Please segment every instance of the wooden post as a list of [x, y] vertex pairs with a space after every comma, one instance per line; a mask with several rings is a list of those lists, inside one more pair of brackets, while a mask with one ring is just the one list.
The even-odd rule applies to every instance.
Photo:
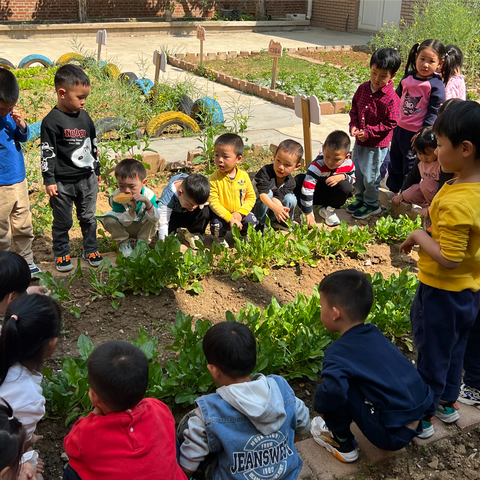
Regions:
[[98, 45], [97, 57], [97, 61], [100, 62], [101, 55], [102, 45], [106, 45], [107, 37], [107, 31], [108, 30], [104, 29], [102, 30], [98, 30], [97, 33], [96, 37], [96, 41]]
[[197, 39], [200, 40], [200, 56], [199, 65], [203, 65], [203, 42], [205, 41], [206, 37], [206, 33], [205, 28], [198, 25], [197, 26], [197, 31], [196, 29]]
[[270, 40], [268, 51], [269, 56], [273, 58], [272, 81], [271, 79], [271, 89], [276, 89], [276, 80], [278, 63], [278, 59], [282, 56], [283, 52], [283, 48], [281, 43]]
[[273, 62], [272, 78], [271, 83], [271, 87], [270, 87], [273, 91], [276, 87], [276, 80], [278, 61], [278, 57], [274, 57]]
[[203, 45], [204, 41], [202, 40], [200, 40], [200, 57], [199, 64], [202, 65], [203, 63]]
[[312, 143], [311, 138], [310, 115], [310, 103], [308, 98], [302, 98], [301, 101], [302, 110], [303, 132], [304, 136], [305, 158], [305, 168], [308, 168], [312, 160]]

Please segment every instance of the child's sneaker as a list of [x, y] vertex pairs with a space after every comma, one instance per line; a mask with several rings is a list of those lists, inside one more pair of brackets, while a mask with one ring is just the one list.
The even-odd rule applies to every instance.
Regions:
[[223, 246], [227, 248], [229, 248], [229, 246], [228, 242], [227, 242], [225, 237], [214, 237], [214, 241], [218, 244], [217, 245]]
[[320, 216], [324, 218], [325, 220], [325, 224], [328, 226], [336, 226], [340, 224], [340, 220], [336, 214], [335, 208], [327, 206], [328, 207], [322, 207], [319, 212]]
[[375, 215], [381, 213], [381, 207], [373, 207], [365, 204], [353, 213], [353, 218], [360, 219], [365, 219], [373, 215]]
[[133, 250], [131, 245], [130, 242], [131, 241], [129, 241], [119, 244], [119, 250], [123, 255], [126, 258], [128, 258], [131, 254]]
[[423, 430], [419, 435], [417, 435], [419, 438], [424, 439], [430, 438], [435, 432], [433, 424], [434, 422], [434, 418], [432, 417], [430, 418], [424, 418], [422, 422]]
[[89, 254], [87, 255], [84, 251], [83, 256], [83, 258], [93, 267], [98, 267], [103, 259], [102, 255], [97, 251]]
[[34, 276], [34, 275], [42, 272], [40, 268], [32, 261], [33, 262], [28, 263], [28, 264], [30, 271], [31, 275]]
[[312, 420], [310, 432], [316, 443], [325, 448], [338, 460], [345, 463], [350, 463], [356, 461], [359, 455], [358, 450], [356, 447], [356, 442], [353, 440], [346, 440], [342, 441], [337, 437], [335, 433], [330, 431], [321, 417], [316, 417]]
[[66, 272], [71, 270], [74, 268], [71, 262], [71, 257], [68, 255], [56, 258], [56, 269], [61, 272]]
[[351, 214], [352, 214], [362, 207], [364, 204], [362, 200], [356, 200], [347, 206], [346, 211]]
[[203, 235], [195, 234], [193, 234], [188, 231], [187, 231], [184, 236], [185, 241], [191, 246], [189, 247], [195, 250], [198, 249], [198, 248], [195, 243], [197, 241], [203, 244]]
[[474, 406], [480, 409], [480, 390], [473, 387], [467, 386], [466, 384], [462, 384], [461, 387], [458, 399], [458, 401], [464, 404]]
[[435, 414], [439, 419], [445, 423], [449, 424], [454, 422], [460, 418], [460, 414], [458, 412], [458, 406], [453, 402], [449, 402], [444, 404], [440, 404]]

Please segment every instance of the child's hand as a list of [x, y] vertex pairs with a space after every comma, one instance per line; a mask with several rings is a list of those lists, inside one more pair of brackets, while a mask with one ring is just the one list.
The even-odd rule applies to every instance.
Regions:
[[366, 139], [366, 135], [364, 130], [358, 130], [357, 135], [356, 135], [358, 140], [362, 142], [364, 142]]
[[54, 185], [50, 185], [46, 186], [46, 190], [47, 194], [51, 197], [54, 196], [58, 196], [57, 187], [57, 186], [55, 183]]
[[346, 177], [345, 174], [336, 174], [338, 175], [334, 175], [327, 178], [325, 182], [328, 186], [332, 187], [336, 185], [341, 181], [345, 180]]
[[306, 214], [306, 219], [307, 225], [309, 228], [313, 226], [316, 226], [315, 217], [313, 211], [312, 213]]
[[136, 203], [141, 202], [145, 204], [146, 204], [147, 208], [151, 205], [151, 203], [146, 196], [139, 193], [135, 193], [137, 194], [132, 195], [132, 200], [136, 202]]
[[37, 464], [36, 473], [44, 474], [44, 461], [40, 458], [37, 459]]
[[39, 441], [43, 439], [43, 436], [34, 434], [32, 434], [31, 443], [33, 445], [34, 445]]
[[99, 185], [101, 182], [101, 175], [97, 175], [97, 181]]
[[233, 229], [233, 225], [235, 225], [236, 224], [240, 230], [242, 229], [242, 225], [241, 223], [242, 217], [240, 213], [236, 212], [235, 212], [231, 215], [233, 215], [229, 222], [230, 228]]
[[19, 127], [24, 132], [27, 128], [26, 122], [23, 119], [18, 109], [13, 109], [10, 115], [14, 121], [18, 128]]
[[357, 136], [358, 132], [358, 129], [354, 126], [350, 128], [350, 135], [353, 137]]
[[412, 232], [408, 237], [401, 245], [399, 249], [400, 254], [401, 253], [410, 254], [413, 248], [417, 243], [414, 238], [413, 233], [415, 232]]
[[397, 195], [392, 198], [392, 202], [396, 205], [399, 205], [403, 200], [403, 195], [399, 194], [400, 195]]
[[289, 217], [289, 213], [290, 209], [287, 207], [282, 206], [284, 205], [278, 206], [276, 205], [272, 210], [274, 213], [276, 218], [279, 223], [283, 223], [287, 221]]
[[[35, 469], [30, 463], [26, 462], [21, 465], [20, 472], [18, 478], [18, 480], [26, 480], [35, 479], [36, 477], [36, 473], [37, 473]], [[43, 472], [38, 472], [41, 473]]]

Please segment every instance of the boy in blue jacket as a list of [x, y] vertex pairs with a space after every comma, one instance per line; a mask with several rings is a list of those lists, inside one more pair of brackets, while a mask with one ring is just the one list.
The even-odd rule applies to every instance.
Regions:
[[322, 415], [312, 421], [311, 433], [316, 442], [327, 449], [334, 457], [343, 462], [354, 462], [358, 457], [358, 451], [349, 425], [354, 421], [367, 439], [379, 448], [392, 451], [404, 448], [416, 435], [426, 439], [434, 433], [433, 426], [424, 430], [423, 417], [430, 419], [435, 412], [433, 391], [424, 382], [412, 364], [381, 332], [375, 325], [365, 322], [373, 303], [373, 293], [371, 283], [366, 275], [355, 270], [345, 270], [335, 272], [325, 277], [320, 284], [321, 321], [330, 333], [338, 332], [342, 336], [326, 350], [322, 370], [323, 383], [317, 388], [314, 399], [314, 409]]

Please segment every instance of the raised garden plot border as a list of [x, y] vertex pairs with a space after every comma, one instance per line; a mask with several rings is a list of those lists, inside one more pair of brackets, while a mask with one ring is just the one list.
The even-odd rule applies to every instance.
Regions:
[[[210, 68], [205, 68], [202, 73], [213, 78], [220, 83], [236, 89], [242, 92], [252, 94], [289, 108], [294, 108], [294, 103], [295, 97], [264, 86], [258, 85], [252, 82], [228, 75]], [[191, 53], [168, 56], [168, 63], [183, 70], [190, 71], [197, 73], [198, 69], [199, 54]], [[285, 48], [284, 52], [301, 54], [308, 51], [322, 52], [343, 51], [353, 51], [352, 45], [319, 46], [292, 48]], [[231, 51], [227, 52], [208, 53], [204, 55], [204, 62], [219, 60], [233, 59], [239, 57], [246, 57], [256, 54], [260, 54], [260, 51], [239, 51]], [[330, 102], [320, 102], [321, 114], [326, 115], [338, 113], [345, 113], [346, 109], [346, 101], [341, 100]], [[338, 65], [334, 65], [335, 68], [344, 68]]]

